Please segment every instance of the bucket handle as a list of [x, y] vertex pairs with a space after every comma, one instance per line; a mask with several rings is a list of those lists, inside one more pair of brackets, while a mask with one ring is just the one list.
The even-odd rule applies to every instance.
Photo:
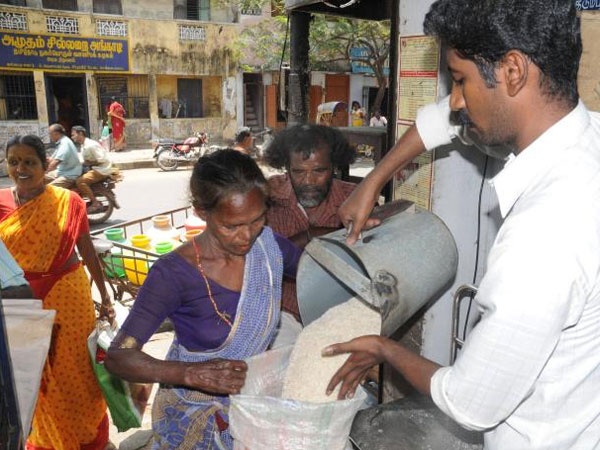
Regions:
[[313, 240], [305, 247], [305, 252], [309, 255], [320, 265], [326, 270], [330, 272], [332, 267], [336, 267], [335, 276], [365, 301], [371, 305], [379, 309], [381, 308], [380, 302], [376, 300], [372, 294], [372, 285], [371, 280], [359, 272], [324, 245], [322, 239], [318, 238]]

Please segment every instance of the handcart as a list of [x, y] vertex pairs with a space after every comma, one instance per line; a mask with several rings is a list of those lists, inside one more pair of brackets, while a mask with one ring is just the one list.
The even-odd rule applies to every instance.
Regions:
[[103, 271], [104, 276], [112, 291], [114, 300], [130, 308], [154, 261], [158, 259], [160, 254], [135, 247], [127, 243], [117, 242], [109, 240], [105, 237], [106, 230], [113, 228], [119, 228], [123, 230], [124, 238], [128, 239], [135, 235], [145, 234], [152, 225], [152, 217], [159, 215], [169, 216], [172, 225], [183, 233], [185, 221], [193, 214], [192, 208], [188, 206], [163, 212], [139, 219], [122, 223], [95, 231], [91, 233]]

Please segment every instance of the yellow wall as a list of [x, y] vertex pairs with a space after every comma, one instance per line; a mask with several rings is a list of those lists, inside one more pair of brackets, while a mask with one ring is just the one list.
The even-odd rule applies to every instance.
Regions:
[[[181, 20], [172, 20], [168, 21], [108, 16], [111, 20], [122, 20], [128, 22], [128, 35], [131, 57], [130, 64], [131, 72], [139, 74], [207, 75], [215, 75], [228, 76], [237, 70], [230, 46], [238, 32], [237, 24], [214, 24], [205, 22]], [[29, 33], [46, 33], [46, 15], [55, 15], [78, 18], [81, 37], [96, 37], [95, 22], [96, 18], [107, 18], [107, 16], [60, 11], [40, 10], [0, 6], [0, 11], [26, 12], [28, 16]], [[190, 26], [200, 26], [205, 29], [206, 37], [204, 41], [179, 41], [179, 25]]]

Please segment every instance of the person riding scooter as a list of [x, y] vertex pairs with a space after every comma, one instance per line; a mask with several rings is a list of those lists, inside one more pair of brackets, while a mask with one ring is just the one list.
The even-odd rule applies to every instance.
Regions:
[[73, 126], [71, 136], [72, 140], [80, 146], [83, 162], [83, 166], [89, 168], [76, 181], [77, 187], [83, 196], [88, 197], [91, 203], [88, 208], [88, 213], [100, 212], [104, 206], [97, 200], [90, 186], [102, 181], [111, 176], [112, 170], [110, 161], [107, 150], [98, 142], [87, 137], [85, 128], [81, 126]]

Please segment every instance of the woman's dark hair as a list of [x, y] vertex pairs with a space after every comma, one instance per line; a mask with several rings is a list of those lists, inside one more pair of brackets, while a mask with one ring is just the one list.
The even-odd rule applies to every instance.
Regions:
[[7, 155], [10, 147], [17, 145], [24, 145], [30, 147], [35, 150], [37, 156], [40, 160], [44, 169], [47, 169], [47, 161], [45, 145], [39, 137], [34, 135], [17, 135], [12, 138], [7, 142], [5, 150]]
[[357, 101], [353, 101], [351, 105], [351, 108], [354, 108], [355, 105], [358, 106], [359, 109], [361, 106], [359, 102]]
[[291, 152], [302, 153], [303, 159], [307, 159], [317, 150], [325, 148], [329, 150], [332, 164], [335, 168], [351, 164], [356, 159], [356, 151], [355, 147], [351, 145], [340, 131], [334, 128], [320, 125], [314, 125], [299, 125], [288, 128], [278, 133], [265, 151], [265, 159], [268, 164], [275, 168], [289, 168]]
[[221, 200], [233, 193], [246, 193], [257, 187], [268, 197], [268, 185], [263, 173], [256, 163], [251, 157], [230, 148], [217, 151], [201, 158], [195, 163], [190, 181], [191, 202], [194, 208], [206, 211], [210, 211], [216, 208]]
[[501, 62], [506, 53], [511, 50], [519, 50], [529, 58], [542, 72], [540, 84], [545, 95], [567, 101], [571, 107], [578, 103], [577, 76], [582, 48], [580, 32], [580, 23], [573, 0], [439, 0], [432, 5], [424, 21], [424, 29], [427, 34], [438, 36], [447, 46], [456, 50], [461, 57], [471, 60], [475, 63], [488, 88], [496, 85], [495, 70]]

